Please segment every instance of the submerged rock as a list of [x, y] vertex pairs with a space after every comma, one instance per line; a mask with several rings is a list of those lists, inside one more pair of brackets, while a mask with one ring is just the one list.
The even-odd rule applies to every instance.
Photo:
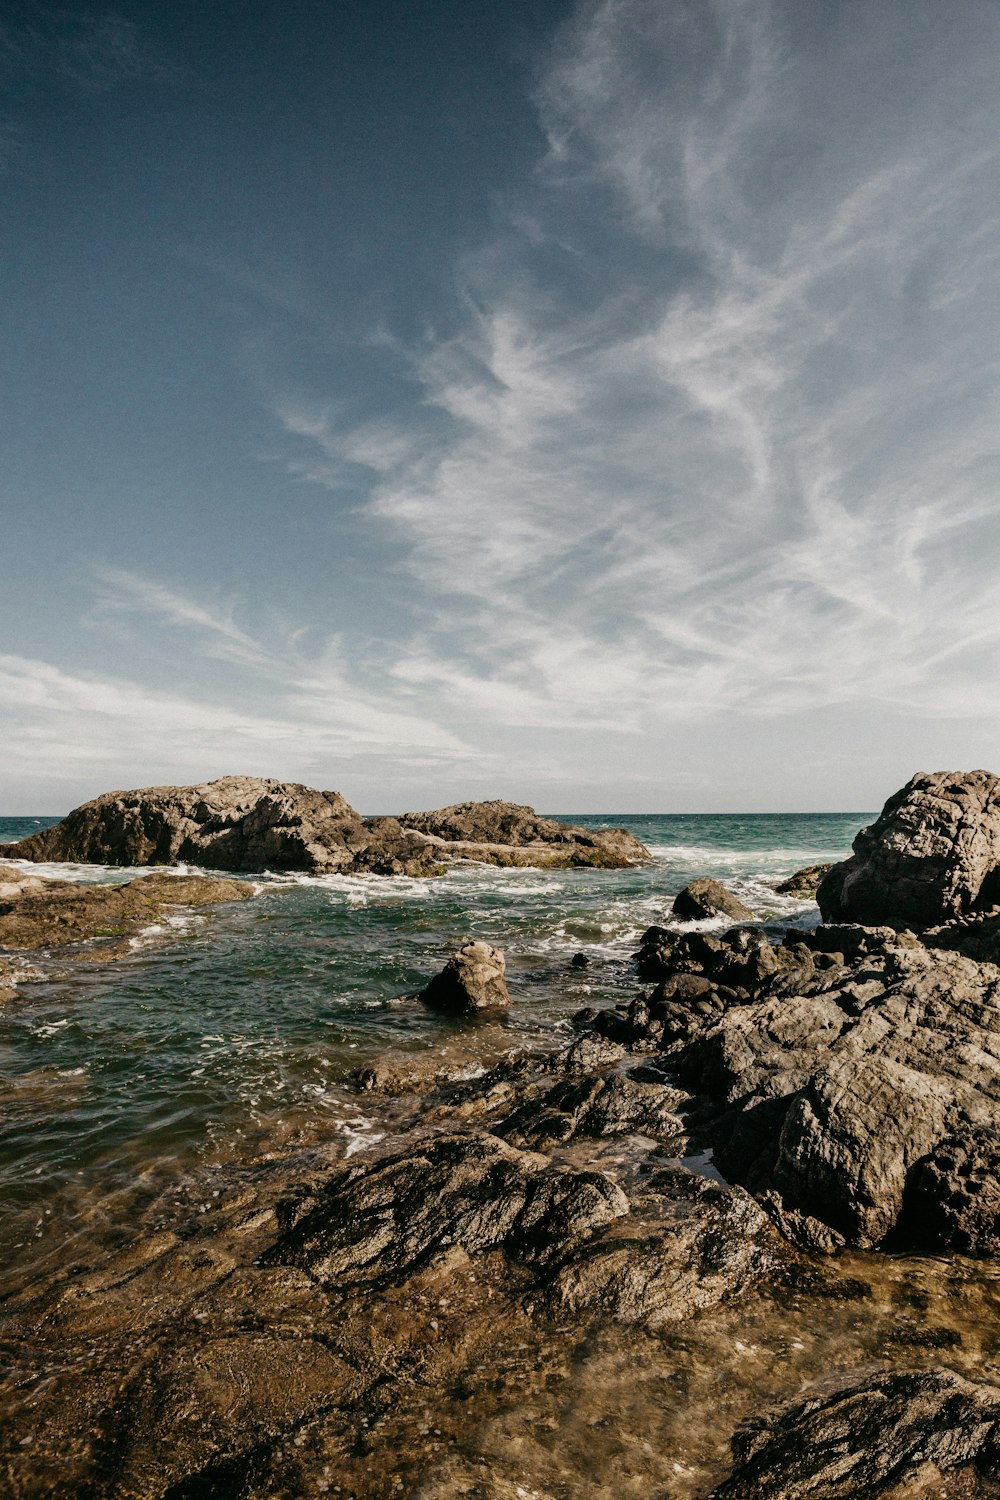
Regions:
[[995, 1477], [1000, 1458], [1000, 1389], [990, 1384], [969, 1382], [947, 1368], [905, 1372], [881, 1372], [828, 1385], [775, 1411], [765, 1412], [734, 1437], [735, 1472], [713, 1492], [712, 1500], [798, 1500], [810, 1495], [819, 1500], [855, 1500], [861, 1496], [929, 1496], [943, 1494], [938, 1485], [944, 1475], [967, 1469], [971, 1487], [946, 1493], [973, 1497], [997, 1492], [978, 1489], [975, 1477]]
[[435, 976], [420, 994], [419, 998], [430, 1007], [456, 1014], [505, 1008], [511, 1003], [505, 980], [506, 965], [503, 951], [484, 942], [471, 940], [461, 946], [439, 974]]
[[984, 770], [968, 772], [917, 773], [902, 789], [889, 798], [875, 824], [861, 830], [854, 840], [852, 858], [833, 866], [818, 886], [817, 897], [824, 921], [878, 923], [925, 928], [1000, 904], [1000, 779]]
[[673, 914], [683, 920], [701, 920], [721, 915], [740, 922], [753, 919], [753, 913], [719, 882], [710, 878], [696, 878], [681, 890], [675, 898], [672, 907]]
[[29, 879], [20, 887], [0, 886], [0, 946], [23, 950], [63, 946], [96, 938], [126, 938], [159, 921], [171, 910], [249, 899], [254, 893], [250, 883], [211, 877], [150, 874], [120, 885], [85, 885], [61, 880]]

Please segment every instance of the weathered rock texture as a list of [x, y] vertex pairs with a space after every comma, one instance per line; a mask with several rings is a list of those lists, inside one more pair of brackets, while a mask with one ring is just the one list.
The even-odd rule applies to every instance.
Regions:
[[1000, 1388], [968, 1381], [946, 1368], [904, 1372], [882, 1372], [829, 1385], [777, 1411], [767, 1411], [741, 1431], [732, 1443], [737, 1466], [733, 1475], [713, 1492], [713, 1500], [782, 1500], [856, 1500], [863, 1496], [939, 1496], [946, 1492], [938, 1486], [945, 1475], [966, 1469], [970, 1487], [946, 1491], [950, 1495], [976, 1496], [997, 1491], [979, 1489], [975, 1479], [995, 1477], [1000, 1458]]
[[497, 800], [456, 804], [429, 812], [401, 814], [400, 822], [406, 829], [418, 831], [454, 854], [466, 853], [467, 857], [514, 864], [587, 865], [610, 868], [626, 867], [645, 861], [650, 856], [644, 845], [624, 829], [592, 830], [541, 817], [530, 807]]
[[788, 1235], [817, 1249], [846, 1243], [870, 1248], [889, 1239], [914, 1246], [986, 1251], [996, 1243], [998, 1198], [993, 1185], [1000, 1120], [1000, 968], [927, 947], [890, 929], [828, 924], [808, 934], [791, 932], [783, 946], [772, 947], [758, 930], [739, 929], [723, 938], [650, 929], [642, 953], [643, 973], [660, 982], [627, 1010], [598, 1012], [591, 1024], [611, 1042], [639, 1051], [659, 1053], [697, 1100], [688, 1124], [712, 1149], [722, 1174], [758, 1194]]
[[824, 921], [898, 925], [924, 928], [1000, 904], [1000, 778], [982, 770], [970, 772], [919, 773], [887, 802], [876, 822], [856, 835], [851, 859], [834, 865], [818, 886], [817, 898]]
[[778, 893], [807, 899], [814, 898], [819, 883], [833, 867], [833, 863], [824, 863], [800, 869], [774, 887]]
[[420, 994], [420, 999], [430, 1007], [455, 1014], [501, 1009], [509, 1005], [510, 999], [505, 980], [506, 966], [504, 955], [501, 950], [486, 943], [472, 940], [463, 944], [449, 960], [442, 971], [434, 977]]
[[[442, 1448], [454, 1451], [505, 1405], [534, 1401], [571, 1372], [574, 1352], [619, 1329], [634, 1337], [685, 1323], [694, 1313], [740, 1298], [794, 1260], [746, 1192], [706, 1182], [660, 1157], [655, 1170], [644, 1169], [653, 1142], [621, 1139], [631, 1127], [676, 1134], [676, 1089], [627, 1079], [617, 1070], [584, 1074], [562, 1058], [521, 1058], [423, 1099], [401, 1142], [348, 1162], [302, 1153], [227, 1169], [214, 1192], [196, 1186], [185, 1209], [174, 1198], [150, 1213], [154, 1226], [88, 1264], [74, 1241], [72, 1270], [28, 1282], [0, 1305], [6, 1369], [0, 1372], [0, 1473], [13, 1500], [57, 1493], [64, 1500], [180, 1500], [184, 1497], [321, 1494], [337, 1486], [363, 1500], [418, 1493], [418, 1478]], [[531, 1117], [573, 1115], [580, 1127], [568, 1153], [526, 1150], [513, 1143], [514, 1129], [542, 1138]], [[608, 1171], [598, 1164], [602, 1138], [617, 1137]], [[473, 1493], [443, 1476], [435, 1494]], [[576, 1104], [560, 1088], [570, 1077]]]
[[701, 877], [692, 881], [677, 894], [672, 905], [673, 914], [684, 920], [700, 920], [722, 915], [737, 921], [752, 920], [753, 914], [730, 892], [717, 880]]
[[155, 874], [140, 877], [121, 885], [88, 885], [59, 880], [29, 878], [18, 884], [0, 884], [0, 946], [13, 949], [59, 947], [96, 938], [128, 938], [155, 923], [172, 910], [247, 899], [253, 895], [253, 887], [245, 882], [210, 877]]
[[511, 864], [627, 865], [649, 857], [643, 845], [623, 830], [592, 831], [568, 828], [509, 803], [464, 804], [438, 813], [363, 819], [340, 794], [263, 778], [228, 776], [199, 786], [150, 788], [107, 793], [79, 807], [59, 823], [15, 844], [0, 845], [0, 854], [35, 861], [69, 861], [126, 866], [189, 863], [231, 871], [290, 870], [420, 876], [441, 872], [444, 858], [476, 858]]

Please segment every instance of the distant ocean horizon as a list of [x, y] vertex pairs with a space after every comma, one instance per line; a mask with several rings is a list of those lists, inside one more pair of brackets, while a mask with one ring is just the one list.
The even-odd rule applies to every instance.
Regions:
[[[15, 1264], [58, 1252], [67, 1239], [124, 1212], [138, 1188], [193, 1180], [217, 1164], [294, 1139], [336, 1138], [361, 1151], [378, 1136], [351, 1076], [388, 1052], [416, 1053], [453, 1068], [491, 1051], [560, 1043], [572, 1034], [571, 1016], [583, 1006], [631, 1000], [639, 987], [632, 958], [645, 927], [671, 921], [671, 899], [695, 875], [718, 877], [775, 933], [816, 924], [815, 903], [779, 894], [774, 887], [795, 869], [848, 856], [854, 835], [874, 813], [721, 814], [559, 814], [590, 827], [625, 826], [650, 848], [650, 863], [627, 870], [502, 869], [469, 864], [430, 879], [276, 873], [243, 877], [255, 885], [256, 899], [199, 913], [180, 912], [135, 938], [126, 956], [103, 961], [98, 946], [80, 963], [54, 952], [4, 955], [30, 977], [0, 1012], [0, 1041], [10, 1098], [0, 1125], [0, 1255]], [[412, 1000], [458, 942], [472, 935], [505, 951], [512, 1006], [500, 1022], [443, 1021]], [[140, 870], [52, 864], [32, 868], [93, 883], [120, 883]], [[58, 817], [0, 817], [0, 841], [15, 841]], [[575, 953], [589, 960], [587, 968], [570, 965]]]

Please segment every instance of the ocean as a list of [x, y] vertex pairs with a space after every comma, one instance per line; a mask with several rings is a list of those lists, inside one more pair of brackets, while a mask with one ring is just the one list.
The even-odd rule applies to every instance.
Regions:
[[[571, 1015], [582, 1006], [629, 1000], [639, 987], [631, 959], [644, 928], [669, 919], [672, 897], [695, 875], [717, 876], [776, 932], [819, 920], [814, 903], [777, 895], [773, 885], [799, 867], [844, 857], [870, 813], [742, 815], [610, 815], [564, 818], [593, 827], [625, 826], [652, 849], [652, 863], [632, 870], [538, 870], [464, 866], [434, 879], [285, 875], [254, 876], [255, 900], [176, 917], [134, 939], [126, 957], [104, 960], [97, 944], [82, 962], [47, 953], [13, 956], [34, 977], [0, 1013], [0, 1263], [44, 1270], [78, 1238], [123, 1231], [141, 1199], [261, 1153], [336, 1137], [348, 1153], [365, 1150], [379, 1138], [378, 1117], [353, 1075], [387, 1053], [436, 1060], [452, 1072], [476, 1068], [510, 1048], [557, 1044], [571, 1034]], [[471, 936], [499, 945], [507, 956], [511, 1011], [500, 1020], [443, 1020], [411, 998], [442, 965], [455, 945]], [[54, 864], [35, 869], [91, 882], [119, 882], [142, 871]], [[14, 840], [56, 819], [0, 818], [0, 840]], [[591, 961], [581, 970], [569, 962], [579, 952]]]

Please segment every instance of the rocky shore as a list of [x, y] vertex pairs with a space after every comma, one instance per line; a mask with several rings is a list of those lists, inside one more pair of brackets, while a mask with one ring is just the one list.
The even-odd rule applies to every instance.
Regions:
[[[10, 1369], [1, 1389], [5, 1493], [161, 1500], [325, 1494], [553, 1500], [609, 1494], [752, 1500], [1000, 1497], [1000, 780], [982, 772], [915, 777], [857, 837], [853, 858], [820, 875], [821, 925], [771, 936], [742, 918], [728, 930], [679, 931], [668, 913], [644, 934], [630, 1003], [580, 1010], [568, 1044], [442, 1075], [378, 1065], [358, 1075], [384, 1136], [378, 1147], [350, 1160], [330, 1141], [246, 1161], [145, 1206], [132, 1236], [88, 1261], [21, 1278], [3, 1300], [0, 1330]], [[451, 1013], [506, 1005], [502, 955], [485, 943], [464, 945], [421, 997]], [[498, 829], [525, 849], [538, 827], [454, 808], [412, 819], [411, 835], [465, 844]], [[706, 880], [694, 895], [724, 915], [727, 893]], [[104, 811], [76, 824], [111, 845]], [[186, 837], [226, 840], [205, 818]]]

